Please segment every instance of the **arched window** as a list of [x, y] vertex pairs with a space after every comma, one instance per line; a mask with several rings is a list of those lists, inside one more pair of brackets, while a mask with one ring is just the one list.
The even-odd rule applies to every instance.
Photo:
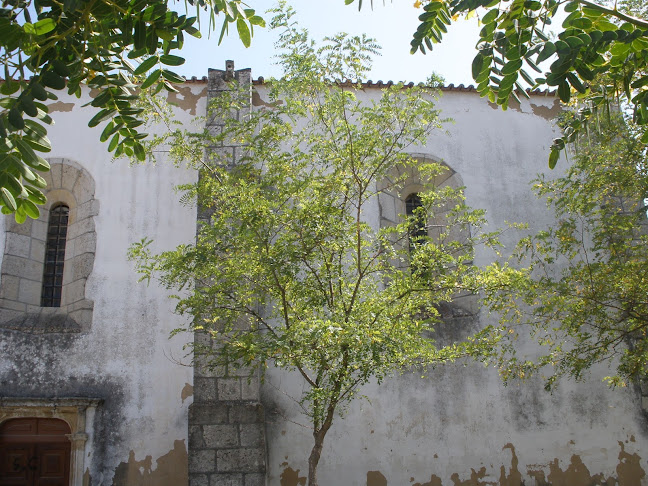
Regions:
[[410, 250], [416, 245], [424, 242], [424, 238], [428, 236], [425, 217], [422, 210], [418, 210], [424, 206], [418, 193], [413, 193], [408, 196], [405, 201], [406, 210], [406, 214], [408, 217], [413, 219], [409, 232], [409, 240]]
[[93, 301], [86, 297], [86, 283], [93, 270], [97, 238], [94, 221], [99, 209], [99, 201], [95, 199], [95, 184], [90, 173], [77, 163], [68, 159], [51, 159], [51, 171], [43, 173], [48, 189], [46, 196], [48, 201], [41, 210], [39, 218], [35, 220], [29, 219], [20, 225], [9, 215], [5, 216], [5, 242], [0, 271], [0, 328], [36, 333], [55, 332], [85, 332], [90, 329], [93, 313]]
[[49, 216], [46, 245], [41, 302], [41, 307], [60, 307], [63, 284], [63, 275], [69, 215], [69, 207], [63, 204], [52, 206]]

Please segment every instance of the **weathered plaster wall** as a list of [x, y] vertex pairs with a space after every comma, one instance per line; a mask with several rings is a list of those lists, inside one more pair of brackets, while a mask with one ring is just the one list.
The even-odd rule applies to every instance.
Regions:
[[[321, 485], [378, 486], [538, 485], [648, 484], [648, 430], [638, 394], [633, 389], [611, 390], [599, 380], [605, 375], [605, 368], [593, 370], [591, 378], [582, 383], [563, 382], [553, 394], [545, 393], [539, 380], [503, 386], [495, 370], [473, 365], [456, 364], [431, 370], [425, 380], [412, 373], [361, 390], [368, 399], [356, 401], [328, 433], [318, 474]], [[544, 204], [533, 196], [528, 182], [546, 168], [549, 144], [555, 135], [550, 119], [558, 113], [555, 99], [537, 96], [506, 112], [496, 109], [472, 92], [445, 92], [438, 103], [442, 116], [454, 119], [445, 129], [431, 135], [426, 146], [413, 148], [411, 152], [443, 160], [462, 177], [469, 205], [486, 209], [491, 228], [505, 228], [506, 221], [527, 222], [534, 231], [551, 221]], [[313, 442], [305, 419], [283, 392], [297, 396], [302, 386], [296, 377], [271, 368], [262, 391], [267, 420], [268, 484], [272, 486], [306, 485], [307, 457]], [[476, 316], [448, 320], [438, 334], [445, 338], [484, 326], [493, 319], [481, 311]], [[488, 263], [495, 257], [490, 252], [478, 251], [476, 263]], [[370, 100], [380, 94], [377, 89], [368, 89], [358, 95]], [[504, 245], [511, 248], [517, 236], [512, 232], [503, 236]], [[366, 219], [375, 225], [379, 222], [377, 207]], [[264, 87], [257, 87], [260, 105], [264, 99]]]
[[[187, 411], [192, 399], [192, 371], [182, 347], [192, 337], [186, 334], [169, 340], [169, 331], [182, 325], [183, 320], [173, 314], [173, 303], [159, 286], [139, 283], [132, 264], [126, 257], [128, 246], [146, 236], [154, 238], [154, 249], [166, 249], [191, 241], [195, 233], [196, 209], [179, 205], [173, 186], [196, 179], [195, 173], [164, 163], [130, 166], [127, 160], [112, 161], [106, 145], [98, 142], [102, 128], [89, 129], [86, 124], [94, 112], [81, 106], [90, 100], [87, 94], [80, 99], [63, 96], [51, 106], [56, 124], [48, 130], [54, 148], [48, 157], [70, 159], [84, 167], [94, 177], [99, 208], [95, 221], [97, 240], [94, 267], [87, 282], [86, 297], [94, 301], [94, 313], [89, 331], [71, 334], [49, 333], [37, 335], [0, 329], [0, 397], [89, 397], [103, 399], [103, 403], [97, 408], [91, 438], [86, 445], [85, 482], [94, 485], [132, 486], [137, 485], [181, 486], [187, 483]], [[174, 98], [179, 119], [189, 122], [196, 110], [204, 114], [205, 102], [199, 85], [189, 85]]]

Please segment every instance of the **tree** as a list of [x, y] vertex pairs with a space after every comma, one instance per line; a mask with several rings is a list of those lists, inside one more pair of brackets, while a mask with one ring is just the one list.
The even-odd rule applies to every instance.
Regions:
[[[108, 121], [101, 135], [102, 142], [110, 140], [108, 148], [118, 156], [123, 154], [143, 159], [144, 152], [141, 141], [147, 135], [140, 132], [142, 108], [133, 105], [141, 88], [176, 90], [171, 83], [181, 83], [184, 79], [171, 71], [172, 67], [183, 64], [185, 59], [173, 53], [183, 46], [185, 34], [200, 37], [195, 18], [179, 14], [171, 8], [166, 0], [104, 0], [83, 2], [78, 0], [5, 0], [0, 11], [0, 54], [4, 67], [4, 81], [0, 87], [0, 203], [3, 214], [15, 213], [16, 221], [23, 222], [27, 217], [38, 218], [38, 205], [46, 202], [42, 190], [46, 183], [39, 173], [49, 169], [49, 164], [37, 153], [48, 153], [51, 149], [45, 126], [53, 122], [45, 102], [56, 99], [55, 91], [67, 88], [69, 94], [80, 95], [81, 83], [100, 91], [90, 104], [98, 110], [89, 123], [91, 127]], [[244, 9], [241, 0], [188, 0], [187, 5], [208, 11], [210, 28], [215, 25], [216, 15], [223, 14], [222, 37], [230, 23], [235, 23], [240, 37], [245, 45], [249, 45], [252, 25], [263, 25], [263, 20], [250, 9]]]
[[[648, 63], [648, 24], [645, 0], [632, 0], [611, 6], [606, 3], [587, 0], [439, 0], [417, 1], [415, 6], [422, 7], [424, 11], [419, 17], [421, 22], [411, 41], [412, 53], [433, 48], [433, 44], [441, 42], [447, 27], [459, 18], [479, 15], [482, 26], [477, 45], [477, 53], [472, 63], [472, 73], [479, 93], [506, 109], [511, 99], [519, 100], [518, 93], [527, 96], [524, 86], [536, 88], [548, 87], [557, 89], [560, 99], [566, 104], [575, 93], [580, 98], [582, 108], [566, 127], [563, 136], [556, 139], [551, 148], [549, 164], [553, 169], [565, 144], [573, 141], [598, 111], [607, 110], [611, 101], [627, 104], [633, 115], [633, 122], [642, 126], [648, 124], [648, 74], [645, 68]], [[566, 15], [561, 27], [555, 30], [556, 38], [552, 36], [552, 21], [562, 18]], [[547, 71], [542, 65], [545, 61], [552, 61]], [[601, 83], [599, 77], [604, 75], [607, 82]], [[648, 143], [648, 133], [642, 141]], [[346, 0], [347, 5], [355, 0]]]
[[[546, 383], [550, 389], [558, 378], [565, 375], [580, 379], [594, 363], [609, 361], [615, 369], [607, 379], [611, 385], [625, 385], [630, 380], [646, 378], [648, 371], [648, 223], [644, 198], [648, 193], [647, 145], [641, 132], [632, 132], [633, 127], [618, 114], [609, 123], [603, 118], [600, 129], [581, 137], [573, 162], [563, 177], [552, 179], [541, 177], [535, 181], [535, 190], [555, 212], [557, 223], [534, 236], [520, 240], [517, 257], [529, 267], [523, 271], [504, 270], [509, 274], [511, 285], [506, 292], [491, 292], [486, 301], [490, 308], [504, 314], [502, 334], [510, 339], [505, 346], [500, 365], [505, 377], [522, 377], [539, 372], [550, 375]], [[520, 333], [528, 333], [530, 329], [541, 345], [539, 357], [530, 358], [517, 351], [515, 341]]]
[[[196, 243], [154, 256], [145, 241], [133, 246], [131, 254], [145, 280], [157, 276], [165, 287], [179, 291], [177, 312], [191, 316], [190, 330], [208, 332], [218, 343], [218, 349], [195, 349], [209, 354], [210, 365], [246, 366], [264, 371], [269, 365], [296, 372], [304, 384], [304, 393], [296, 398], [312, 426], [313, 446], [309, 457], [308, 485], [317, 486], [317, 469], [325, 438], [339, 410], [355, 398], [362, 385], [407, 370], [432, 366], [464, 357], [487, 354], [493, 343], [479, 336], [446, 346], [436, 346], [430, 335], [440, 318], [437, 307], [474, 283], [482, 272], [472, 264], [474, 245], [495, 243], [496, 235], [479, 233], [484, 213], [467, 208], [460, 189], [434, 186], [435, 177], [447, 169], [439, 163], [421, 163], [406, 154], [408, 148], [424, 143], [429, 132], [442, 127], [430, 88], [391, 86], [375, 101], [359, 100], [359, 86], [335, 83], [333, 79], [362, 79], [377, 48], [370, 39], [338, 35], [318, 48], [292, 23], [290, 10], [275, 17], [273, 27], [283, 29], [279, 40], [284, 77], [270, 82], [270, 109], [256, 109], [241, 120], [228, 116], [232, 109], [244, 107], [250, 91], [224, 93], [210, 109], [226, 122], [222, 132], [211, 136], [178, 131], [166, 138], [178, 160], [192, 159], [201, 172], [198, 184], [186, 188], [210, 220], [200, 225]], [[382, 192], [397, 195], [410, 171], [417, 171], [425, 187], [411, 215], [392, 227], [376, 228], [368, 218]], [[216, 147], [233, 140], [245, 147], [245, 154], [234, 166], [216, 155], [204, 165], [204, 146]], [[433, 238], [420, 228], [433, 222], [440, 234]], [[452, 237], [463, 229], [461, 240]]]

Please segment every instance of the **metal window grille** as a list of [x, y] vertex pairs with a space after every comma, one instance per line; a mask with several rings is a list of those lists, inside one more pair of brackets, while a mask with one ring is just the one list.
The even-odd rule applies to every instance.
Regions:
[[426, 222], [424, 217], [418, 209], [423, 206], [420, 196], [416, 193], [415, 193], [408, 196], [405, 201], [406, 205], [406, 215], [415, 219], [409, 231], [410, 247], [424, 240], [422, 239], [427, 236]]
[[67, 231], [68, 227], [69, 207], [63, 205], [59, 205], [54, 207], [50, 210], [46, 246], [41, 303], [41, 307], [60, 307], [63, 283], [63, 276], [65, 253]]

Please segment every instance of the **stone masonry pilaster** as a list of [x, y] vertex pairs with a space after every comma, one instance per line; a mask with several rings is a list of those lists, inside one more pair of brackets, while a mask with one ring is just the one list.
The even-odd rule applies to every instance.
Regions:
[[[227, 368], [210, 370], [198, 356], [194, 364], [194, 401], [189, 410], [189, 486], [265, 486], [266, 455], [264, 410], [260, 400], [260, 383], [258, 374], [251, 377], [246, 369], [232, 370]], [[208, 84], [208, 102], [224, 91], [232, 89], [234, 82], [239, 86], [249, 86], [248, 104], [241, 110], [232, 110], [231, 116], [242, 117], [251, 106], [251, 69], [234, 71], [234, 61], [226, 61], [226, 71], [209, 69]], [[210, 147], [205, 156], [215, 153], [228, 158], [221, 163], [236, 164], [242, 148], [239, 144], [224, 144], [218, 147]], [[218, 345], [206, 333], [195, 333], [194, 340], [196, 344], [209, 346], [216, 350]], [[220, 130], [224, 121], [208, 113], [206, 127], [210, 131]], [[205, 218], [209, 215], [199, 213], [199, 217]]]

